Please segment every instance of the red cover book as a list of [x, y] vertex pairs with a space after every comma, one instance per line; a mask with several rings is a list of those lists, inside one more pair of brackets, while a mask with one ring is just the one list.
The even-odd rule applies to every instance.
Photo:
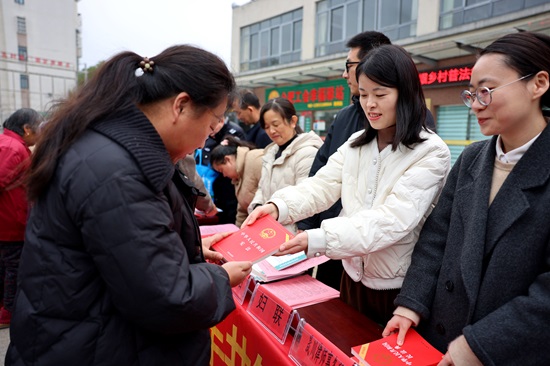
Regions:
[[250, 225], [245, 227], [216, 243], [212, 245], [212, 249], [222, 254], [225, 260], [230, 261], [250, 261], [254, 263], [258, 262], [278, 251], [281, 244], [293, 238], [293, 234], [269, 215], [265, 215]]
[[352, 347], [351, 352], [355, 356], [360, 360], [362, 365], [373, 366], [392, 366], [396, 365], [421, 366], [428, 366], [437, 365], [441, 360], [444, 355], [431, 345], [414, 329], [410, 328], [407, 332], [403, 346], [397, 346], [397, 332], [388, 336], [372, 342]]

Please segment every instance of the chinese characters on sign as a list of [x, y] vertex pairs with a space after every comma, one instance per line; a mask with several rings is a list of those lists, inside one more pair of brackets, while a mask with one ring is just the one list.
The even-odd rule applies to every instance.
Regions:
[[301, 84], [276, 88], [267, 89], [266, 94], [267, 100], [277, 97], [283, 97], [289, 99], [294, 105], [297, 111], [332, 109], [339, 109], [349, 104], [350, 100], [350, 92], [345, 79], [335, 79], [324, 82]]
[[283, 344], [285, 340], [292, 320], [296, 312], [293, 310], [259, 284], [257, 284], [249, 304], [247, 311], [251, 315]]
[[[349, 104], [351, 100], [350, 92], [345, 79], [334, 79], [323, 82], [300, 84], [275, 88], [270, 88], [266, 90], [266, 101], [278, 97], [283, 97], [288, 99], [294, 104], [297, 111], [333, 109], [339, 109]], [[437, 86], [458, 83], [464, 83], [469, 81], [471, 76], [472, 65], [463, 65], [418, 72], [422, 86]]]
[[468, 66], [464, 66], [460, 67], [454, 67], [443, 69], [434, 70], [421, 72], [419, 74], [421, 85], [425, 86], [432, 85], [441, 85], [453, 83], [457, 83], [469, 81], [471, 76], [472, 67]]
[[323, 366], [327, 365], [334, 366], [351, 366], [355, 365], [354, 361], [339, 349], [303, 319], [301, 319], [298, 325], [291, 348], [288, 356], [293, 359], [298, 364], [305, 366]]
[[22, 54], [11, 53], [4, 51], [0, 51], [0, 58], [9, 60], [20, 61], [26, 61], [30, 63], [38, 64], [53, 67], [71, 68], [72, 64], [68, 62], [56, 60], [49, 59], [40, 57], [30, 56]]

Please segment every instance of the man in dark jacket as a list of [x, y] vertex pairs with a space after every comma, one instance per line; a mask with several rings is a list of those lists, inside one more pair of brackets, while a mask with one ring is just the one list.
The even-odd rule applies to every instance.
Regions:
[[233, 108], [239, 120], [250, 128], [246, 133], [246, 140], [254, 144], [258, 148], [264, 148], [272, 142], [268, 135], [258, 122], [260, 117], [260, 103], [258, 98], [251, 90], [244, 89], [239, 92], [233, 103]]

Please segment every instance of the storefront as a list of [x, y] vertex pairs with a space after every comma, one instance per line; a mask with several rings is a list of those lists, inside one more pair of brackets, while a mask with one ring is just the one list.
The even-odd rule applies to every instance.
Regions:
[[326, 81], [273, 88], [269, 88], [265, 90], [266, 101], [278, 97], [283, 97], [288, 99], [294, 104], [299, 116], [299, 123], [303, 130], [307, 132], [312, 130], [322, 137], [326, 136], [337, 112], [351, 102], [350, 92], [346, 80], [341, 78]]
[[[449, 146], [453, 164], [465, 147], [473, 142], [487, 138], [481, 134], [475, 117], [461, 100], [460, 95], [463, 90], [468, 88], [472, 69], [474, 61], [471, 57], [448, 60], [440, 67], [429, 69], [419, 70], [419, 76], [423, 87], [427, 105], [435, 119], [438, 133]], [[265, 89], [265, 101], [279, 96], [284, 97], [292, 101], [299, 115], [300, 125], [306, 132], [313, 130], [322, 137], [326, 136], [337, 112], [351, 102], [350, 91], [345, 79], [339, 78], [326, 81], [271, 88]]]

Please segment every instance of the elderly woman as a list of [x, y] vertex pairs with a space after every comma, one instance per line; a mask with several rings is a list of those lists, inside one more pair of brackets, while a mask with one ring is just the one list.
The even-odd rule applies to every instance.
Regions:
[[0, 273], [4, 291], [3, 296], [3, 305], [0, 309], [0, 328], [9, 327], [15, 294], [19, 261], [23, 247], [28, 209], [24, 179], [30, 163], [31, 152], [29, 148], [35, 144], [38, 128], [42, 120], [41, 115], [33, 109], [23, 108], [13, 113], [3, 124], [4, 130], [0, 137]]
[[[295, 185], [307, 178], [317, 151], [323, 144], [322, 140], [313, 130], [305, 134], [298, 124], [298, 117], [294, 105], [286, 98], [279, 97], [270, 100], [263, 106], [260, 112], [260, 124], [273, 142], [265, 147], [264, 151], [261, 176], [256, 193], [248, 208], [249, 214], [255, 207], [265, 204], [276, 190]], [[288, 223], [285, 228], [295, 233], [297, 229], [296, 223]]]

